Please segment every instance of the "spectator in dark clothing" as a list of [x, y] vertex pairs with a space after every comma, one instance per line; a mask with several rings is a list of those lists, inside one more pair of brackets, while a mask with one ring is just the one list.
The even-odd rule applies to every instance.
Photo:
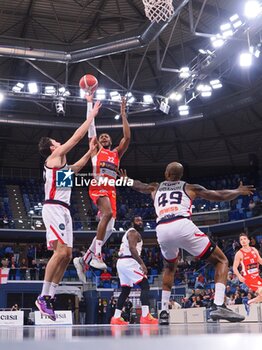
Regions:
[[20, 265], [20, 280], [26, 280], [26, 271], [28, 267], [27, 263], [25, 258], [22, 258]]
[[117, 302], [115, 298], [113, 297], [111, 297], [109, 304], [109, 322], [107, 323], [110, 323], [111, 319], [114, 315]]
[[192, 303], [191, 302], [189, 298], [185, 297], [184, 297], [182, 301], [182, 305], [181, 303], [182, 308], [191, 308]]
[[103, 302], [101, 298], [98, 299], [97, 314], [97, 322], [98, 324], [102, 324], [103, 322]]
[[124, 306], [124, 317], [123, 317], [125, 321], [130, 322], [131, 310], [133, 306], [133, 305], [129, 298], [127, 298], [125, 303]]
[[9, 270], [10, 268], [9, 275], [9, 280], [16, 280], [16, 274], [18, 266], [16, 262], [15, 263], [15, 258], [13, 257], [11, 257], [11, 259], [8, 265]]
[[79, 303], [79, 323], [82, 324], [86, 324], [86, 311], [87, 307], [86, 302], [84, 297], [82, 297]]
[[34, 261], [33, 259], [30, 267], [30, 279], [32, 280], [36, 280], [37, 266], [35, 259]]

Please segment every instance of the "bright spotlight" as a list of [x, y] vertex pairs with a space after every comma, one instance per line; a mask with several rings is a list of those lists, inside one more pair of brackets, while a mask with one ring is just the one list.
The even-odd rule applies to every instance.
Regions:
[[24, 88], [24, 84], [19, 82], [12, 88], [12, 91], [16, 93], [20, 93], [23, 88]]
[[216, 35], [211, 37], [211, 42], [213, 47], [215, 48], [219, 48], [223, 46], [225, 41], [223, 37], [219, 34]]
[[143, 102], [146, 104], [152, 104], [153, 103], [153, 99], [151, 95], [144, 95], [143, 98]]
[[222, 25], [221, 24], [220, 28], [223, 37], [226, 38], [233, 36], [233, 32], [232, 27], [230, 23], [226, 23]]
[[68, 90], [63, 86], [58, 89], [59, 95], [66, 97], [71, 95], [69, 91], [70, 90]]
[[246, 68], [251, 66], [252, 64], [252, 54], [249, 52], [245, 52], [240, 54], [239, 62], [240, 66]]
[[181, 93], [177, 92], [173, 92], [169, 97], [171, 100], [180, 101], [182, 98], [183, 97]]
[[120, 118], [120, 115], [115, 115], [114, 119], [117, 120], [121, 119]]
[[0, 103], [2, 103], [4, 99], [4, 95], [1, 91], [0, 93]]
[[216, 80], [212, 80], [211, 79], [210, 84], [213, 89], [218, 89], [223, 87], [223, 86], [221, 82], [219, 79], [214, 79]]
[[128, 92], [126, 95], [127, 99], [127, 103], [133, 104], [131, 103], [135, 102], [135, 98], [131, 92]]
[[34, 82], [30, 82], [29, 84], [28, 82], [28, 87], [29, 93], [34, 94], [38, 93], [38, 87], [36, 83]]
[[86, 94], [86, 93], [82, 88], [81, 90], [80, 88], [79, 93], [80, 98], [84, 98]]
[[56, 95], [56, 88], [53, 86], [45, 86], [45, 95], [48, 95], [52, 96]]
[[191, 73], [189, 67], [182, 67], [179, 72], [179, 77], [182, 79], [186, 79], [190, 77], [191, 75]]
[[96, 92], [96, 99], [100, 101], [103, 100], [107, 99], [106, 98], [106, 93], [105, 89], [97, 89]]
[[121, 96], [119, 92], [117, 91], [112, 91], [111, 93], [110, 91], [110, 96], [112, 101], [121, 101]]
[[255, 1], [247, 1], [244, 8], [244, 13], [246, 17], [251, 19], [257, 17], [261, 12], [261, 6], [259, 2], [260, 1], [253, 0]]
[[189, 115], [189, 106], [187, 105], [180, 105], [178, 108], [180, 116], [185, 116]]
[[202, 83], [197, 86], [197, 90], [199, 91], [201, 96], [204, 97], [210, 97], [212, 94], [212, 90], [211, 86], [207, 84], [202, 84]]
[[239, 17], [238, 14], [236, 14], [230, 17], [230, 22], [231, 22], [233, 27], [235, 28], [233, 29], [238, 29], [243, 23]]
[[252, 46], [250, 48], [250, 53], [257, 58], [259, 58], [261, 53], [261, 49], [260, 44], [254, 47], [255, 46]]

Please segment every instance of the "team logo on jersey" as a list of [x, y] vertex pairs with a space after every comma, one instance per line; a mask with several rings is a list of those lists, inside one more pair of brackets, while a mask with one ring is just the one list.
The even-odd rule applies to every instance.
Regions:
[[59, 223], [59, 229], [61, 230], [65, 230], [65, 226], [62, 222], [60, 225]]
[[73, 187], [73, 176], [74, 172], [70, 169], [66, 170], [58, 170], [56, 173], [56, 187], [61, 187], [68, 188]]

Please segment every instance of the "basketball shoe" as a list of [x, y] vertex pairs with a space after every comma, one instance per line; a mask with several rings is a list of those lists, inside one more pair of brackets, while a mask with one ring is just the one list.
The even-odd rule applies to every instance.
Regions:
[[86, 272], [85, 264], [82, 257], [77, 257], [73, 259], [73, 263], [76, 269], [77, 273], [78, 276], [80, 281], [85, 284], [86, 282], [87, 284], [87, 280], [85, 272]]
[[102, 258], [102, 255], [100, 254], [98, 255], [94, 255], [92, 256], [92, 260], [90, 262], [90, 266], [94, 267], [92, 268], [100, 269], [102, 270], [107, 269], [107, 265], [104, 262]]
[[112, 317], [110, 323], [112, 325], [128, 325], [128, 322], [124, 321], [125, 320], [121, 317]]
[[54, 300], [49, 296], [38, 296], [37, 301], [36, 299], [35, 304], [39, 310], [41, 314], [46, 316], [50, 318], [50, 319], [54, 321], [56, 320], [56, 316], [53, 307], [53, 302]]
[[240, 322], [244, 320], [245, 318], [245, 317], [239, 314], [232, 311], [231, 309], [227, 308], [225, 304], [221, 305], [221, 306], [214, 304], [213, 304], [211, 308], [210, 314], [210, 318], [214, 321], [221, 320], [226, 320], [230, 322]]
[[148, 316], [143, 317], [142, 315], [140, 318], [140, 324], [148, 324], [146, 325], [154, 324], [158, 324], [158, 319], [154, 318], [149, 312], [147, 315]]

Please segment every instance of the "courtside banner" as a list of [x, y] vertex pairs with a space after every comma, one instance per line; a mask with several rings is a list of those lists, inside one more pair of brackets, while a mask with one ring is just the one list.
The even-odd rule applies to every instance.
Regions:
[[60, 325], [58, 324], [65, 325], [72, 325], [72, 312], [68, 310], [62, 311], [64, 310], [60, 311], [55, 311], [56, 319], [56, 321], [53, 321], [48, 317], [41, 314], [40, 311], [35, 311], [35, 325]]
[[0, 311], [0, 326], [5, 325], [10, 326], [14, 325], [23, 326], [24, 322], [24, 312], [22, 311]]

